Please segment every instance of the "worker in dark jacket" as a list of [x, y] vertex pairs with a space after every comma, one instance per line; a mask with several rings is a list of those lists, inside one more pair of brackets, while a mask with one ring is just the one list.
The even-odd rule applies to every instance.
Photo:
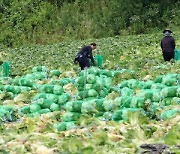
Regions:
[[172, 31], [168, 29], [165, 29], [163, 32], [164, 36], [161, 41], [161, 47], [163, 55], [164, 60], [167, 61], [171, 61], [169, 60], [174, 59], [174, 53], [175, 45], [175, 41], [173, 37], [171, 35]]
[[84, 68], [90, 67], [89, 59], [91, 59], [91, 61], [94, 65], [95, 63], [93, 56], [92, 51], [93, 50], [96, 48], [96, 44], [95, 43], [91, 43], [90, 45], [82, 47], [76, 56], [74, 60], [75, 64], [76, 63], [78, 62], [81, 68], [81, 70], [84, 70]]

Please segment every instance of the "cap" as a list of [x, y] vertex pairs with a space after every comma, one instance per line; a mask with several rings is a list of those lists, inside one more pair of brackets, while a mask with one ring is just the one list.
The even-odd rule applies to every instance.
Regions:
[[166, 29], [162, 32], [164, 33], [168, 31], [169, 33], [173, 33], [172, 32], [170, 29]]

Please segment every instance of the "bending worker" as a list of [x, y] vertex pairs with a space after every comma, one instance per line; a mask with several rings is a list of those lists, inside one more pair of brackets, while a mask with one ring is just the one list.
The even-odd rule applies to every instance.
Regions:
[[165, 29], [163, 32], [164, 36], [161, 41], [161, 47], [163, 55], [164, 61], [171, 61], [169, 60], [174, 59], [175, 42], [174, 38], [171, 36], [172, 31], [168, 29]]
[[84, 68], [89, 67], [90, 67], [89, 59], [91, 59], [91, 61], [95, 66], [95, 61], [93, 57], [92, 50], [96, 49], [96, 43], [91, 43], [90, 45], [82, 47], [76, 56], [74, 60], [75, 64], [76, 63], [78, 62], [81, 68], [81, 70], [84, 70]]

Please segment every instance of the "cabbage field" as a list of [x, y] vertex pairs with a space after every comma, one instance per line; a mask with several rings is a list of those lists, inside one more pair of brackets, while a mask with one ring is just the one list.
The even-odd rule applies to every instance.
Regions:
[[[54, 154], [58, 153], [67, 154], [71, 153], [76, 154], [101, 154], [108, 153], [113, 154], [126, 153], [130, 154], [137, 153], [180, 153], [180, 61], [171, 60], [170, 62], [164, 62], [160, 47], [160, 40], [163, 35], [159, 34], [121, 36], [97, 39], [81, 40], [69, 42], [62, 42], [58, 44], [40, 45], [3, 50], [7, 55], [6, 60], [10, 61], [11, 71], [10, 69], [11, 77], [0, 77], [0, 153], [25, 154]], [[81, 46], [91, 42], [97, 42], [97, 48], [94, 52], [94, 55], [101, 54], [104, 58], [102, 67], [93, 66], [86, 70], [80, 71], [78, 65], [73, 64], [74, 57]], [[175, 31], [176, 48], [180, 50], [180, 33]]]

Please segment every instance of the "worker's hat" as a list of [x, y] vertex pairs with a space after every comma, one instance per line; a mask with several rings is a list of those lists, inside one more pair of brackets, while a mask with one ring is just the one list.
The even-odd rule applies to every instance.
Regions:
[[163, 33], [167, 32], [171, 33], [173, 32], [169, 29], [165, 29], [163, 32]]

